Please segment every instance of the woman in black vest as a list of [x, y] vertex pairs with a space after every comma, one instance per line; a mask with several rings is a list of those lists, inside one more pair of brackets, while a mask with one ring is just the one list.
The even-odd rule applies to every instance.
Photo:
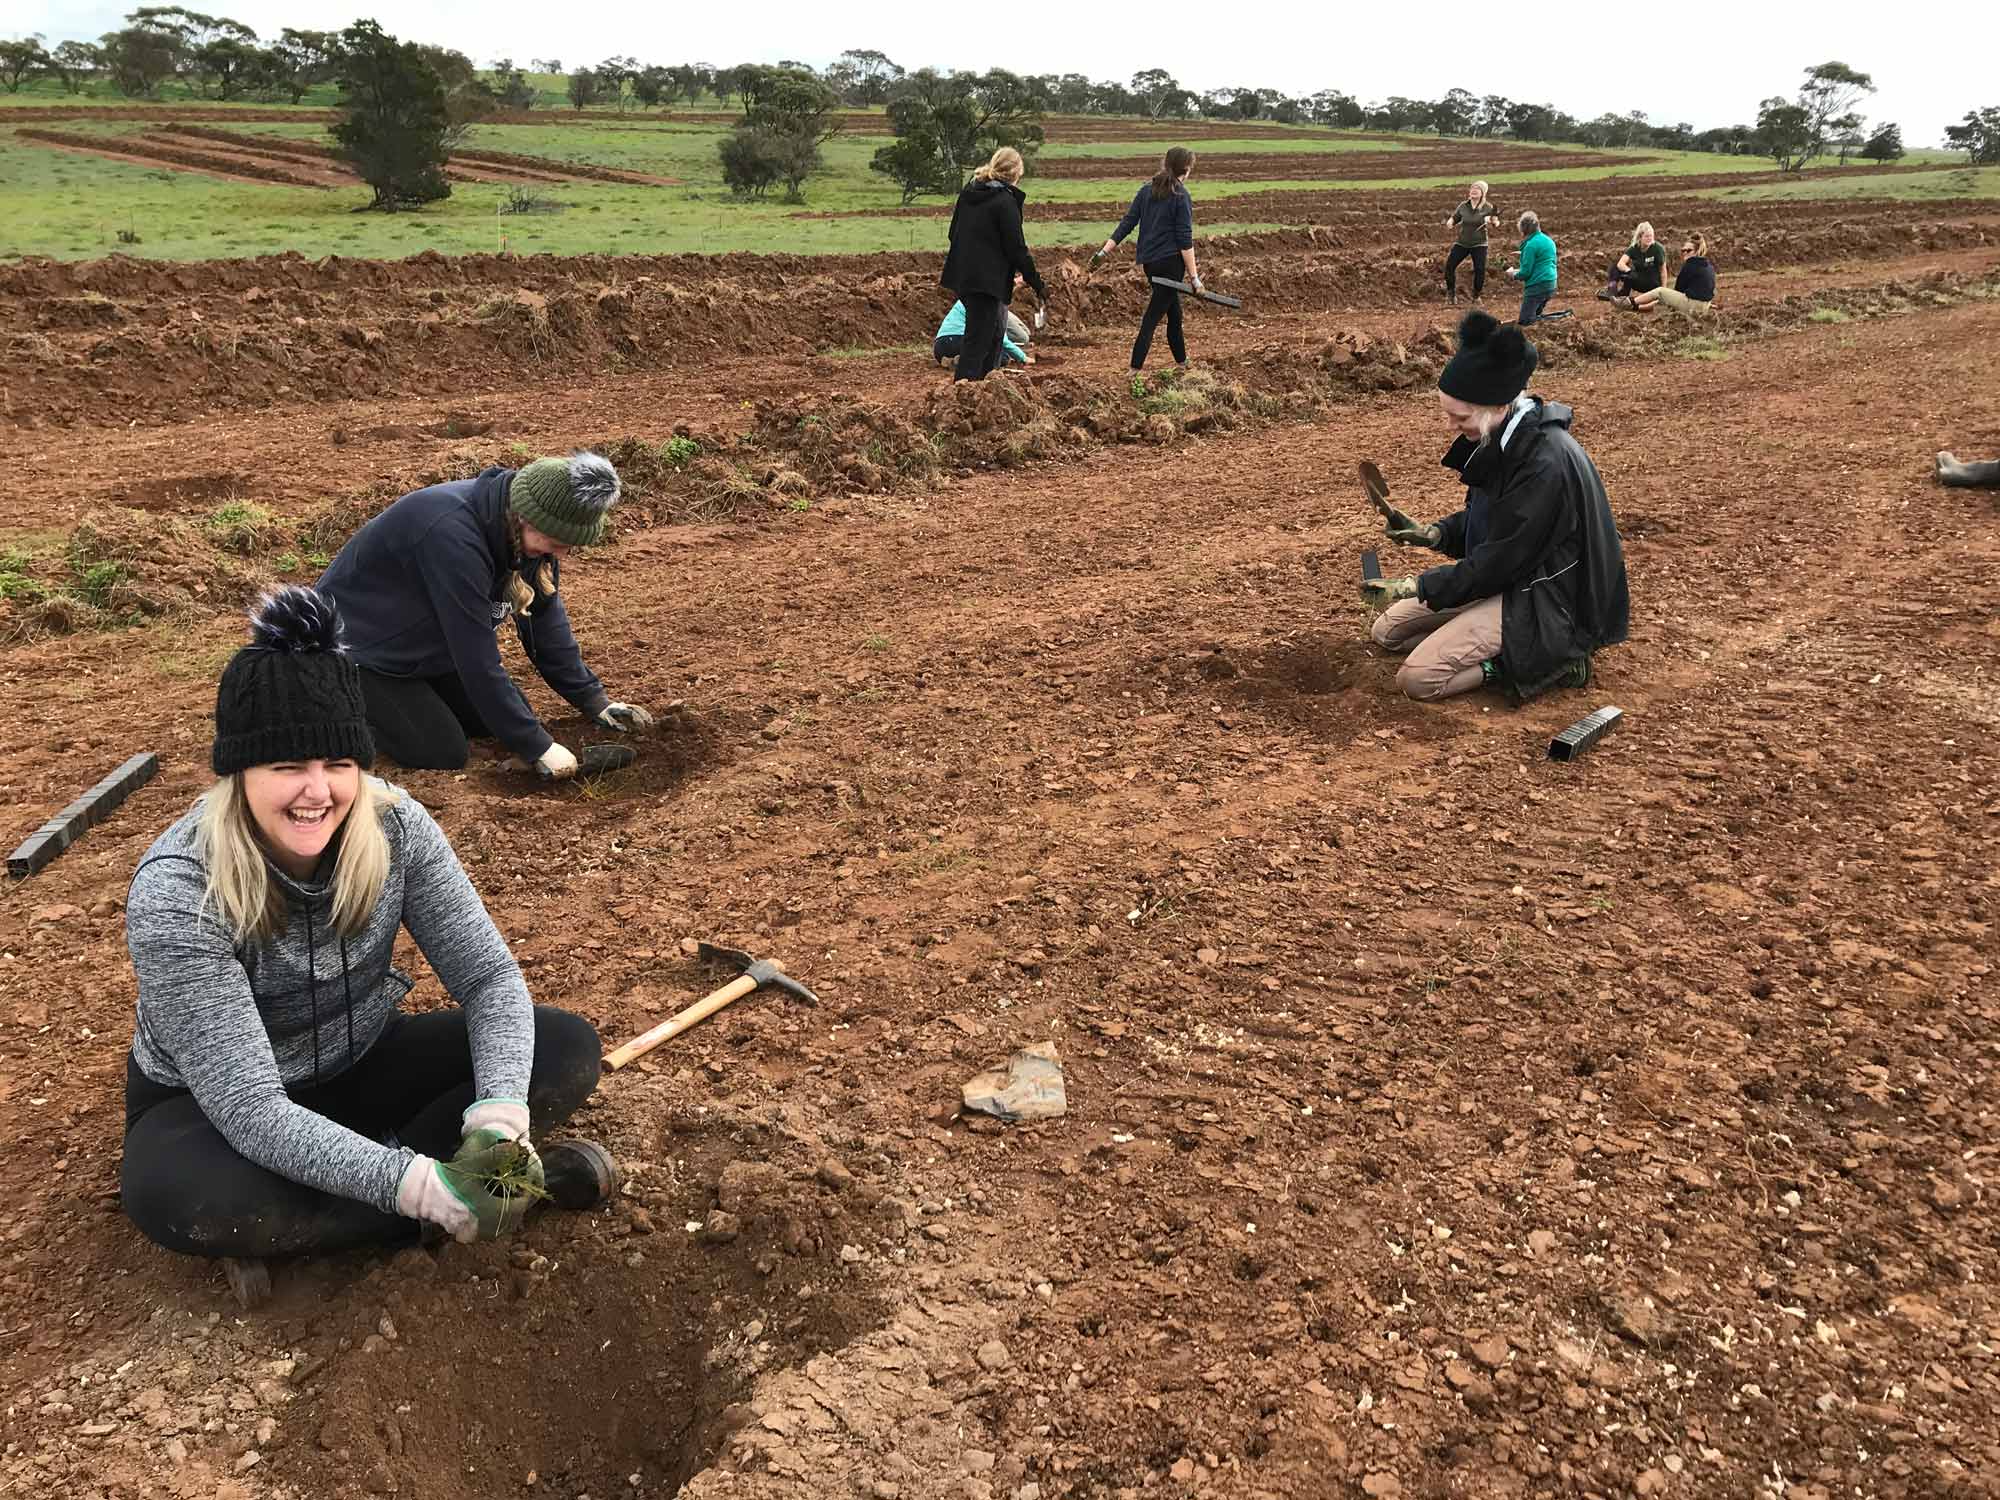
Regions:
[[966, 307], [966, 328], [955, 371], [957, 380], [981, 380], [999, 364], [1004, 313], [1018, 273], [1046, 306], [1047, 292], [1025, 242], [1021, 215], [1025, 196], [1017, 185], [1026, 168], [1019, 150], [1002, 146], [957, 197], [949, 230], [950, 247], [940, 280], [942, 286], [955, 292]]

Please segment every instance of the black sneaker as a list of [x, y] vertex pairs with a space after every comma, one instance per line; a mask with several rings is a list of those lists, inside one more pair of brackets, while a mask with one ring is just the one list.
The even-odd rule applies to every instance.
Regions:
[[1613, 301], [1614, 293], [1608, 288], [1600, 288], [1596, 293], [1597, 300]]
[[1592, 675], [1590, 658], [1585, 656], [1570, 663], [1558, 677], [1553, 686], [1580, 689], [1589, 685]]

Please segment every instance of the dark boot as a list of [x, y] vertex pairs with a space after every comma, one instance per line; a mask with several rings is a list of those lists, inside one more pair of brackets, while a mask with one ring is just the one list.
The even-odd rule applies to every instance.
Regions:
[[1963, 463], [1948, 451], [1937, 454], [1936, 477], [1941, 484], [1954, 487], [1971, 487], [2000, 488], [2000, 460], [1994, 460]]
[[593, 1208], [615, 1196], [622, 1181], [622, 1175], [615, 1161], [605, 1148], [595, 1142], [578, 1137], [561, 1141], [540, 1153], [544, 1172], [544, 1186], [550, 1202], [557, 1207], [573, 1211]]

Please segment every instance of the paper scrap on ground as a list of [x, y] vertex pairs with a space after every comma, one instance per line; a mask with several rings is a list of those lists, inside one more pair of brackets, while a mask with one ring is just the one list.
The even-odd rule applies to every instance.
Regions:
[[1066, 1093], [1062, 1067], [1054, 1042], [1041, 1042], [1018, 1051], [1004, 1067], [983, 1071], [962, 1087], [962, 1108], [967, 1111], [988, 1114], [1006, 1121], [1058, 1118], [1066, 1113]]

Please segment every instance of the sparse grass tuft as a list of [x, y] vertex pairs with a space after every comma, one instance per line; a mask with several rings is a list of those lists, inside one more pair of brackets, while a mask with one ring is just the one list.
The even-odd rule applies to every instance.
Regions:
[[1817, 324], [1839, 324], [1851, 321], [1850, 313], [1837, 308], [1824, 307], [1813, 309], [1808, 315], [1808, 321]]
[[1701, 336], [1684, 339], [1673, 345], [1671, 351], [1677, 358], [1713, 362], [1727, 361], [1731, 353], [1714, 337]]
[[0, 600], [30, 603], [40, 600], [46, 592], [45, 587], [26, 573], [30, 560], [27, 553], [11, 550], [0, 554]]
[[277, 517], [267, 508], [254, 502], [231, 500], [210, 513], [205, 522], [205, 529], [210, 540], [226, 550], [245, 554], [257, 551], [275, 538], [279, 524]]
[[84, 562], [79, 559], [72, 562], [72, 592], [79, 600], [95, 609], [102, 610], [108, 607], [112, 591], [127, 577], [127, 569], [114, 559], [104, 559], [94, 562]]

